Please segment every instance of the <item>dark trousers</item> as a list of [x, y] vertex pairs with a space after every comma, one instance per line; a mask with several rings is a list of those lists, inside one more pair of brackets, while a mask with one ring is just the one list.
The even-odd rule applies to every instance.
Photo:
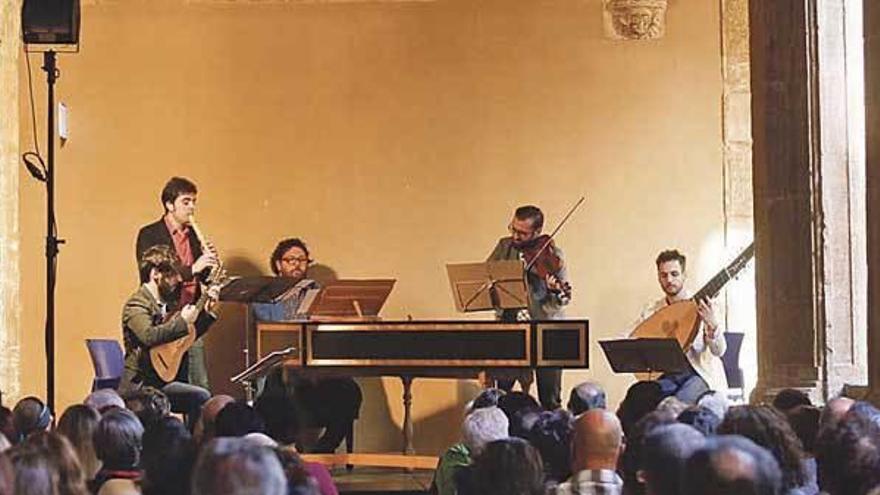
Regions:
[[201, 411], [201, 407], [211, 396], [208, 390], [198, 386], [182, 382], [175, 381], [164, 385], [161, 389], [168, 397], [173, 412], [181, 413], [186, 415], [187, 426], [191, 432], [199, 417]]
[[656, 380], [660, 386], [664, 396], [669, 396], [673, 395], [680, 400], [688, 404], [695, 404], [702, 395], [710, 390], [708, 385], [703, 378], [698, 375], [693, 369], [681, 372], [669, 373], [664, 374]]

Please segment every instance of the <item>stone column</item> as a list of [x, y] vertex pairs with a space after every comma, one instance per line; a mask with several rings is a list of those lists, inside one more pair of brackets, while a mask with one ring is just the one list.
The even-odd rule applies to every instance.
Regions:
[[880, 4], [874, 0], [864, 0], [864, 11], [866, 122], [867, 152], [866, 156], [867, 222], [868, 299], [869, 394], [867, 398], [876, 405], [880, 403]]
[[768, 2], [750, 2], [752, 117], [759, 379], [751, 400], [762, 401], [782, 388], [799, 388], [821, 401], [840, 390], [844, 383], [858, 377], [858, 330], [853, 322], [858, 320], [858, 300], [854, 295], [851, 256], [855, 249], [849, 235], [853, 230], [848, 204], [852, 193], [847, 178], [850, 165], [845, 86], [846, 82], [844, 12], [843, 1], [788, 0]]
[[19, 64], [21, 51], [20, 34], [20, 0], [7, 0], [0, 3], [0, 106], [3, 110], [0, 116], [0, 350], [0, 389], [7, 398], [15, 400], [20, 396], [20, 322], [21, 318], [20, 299], [20, 262], [19, 249], [20, 241], [18, 200], [19, 174], [21, 167], [19, 141]]

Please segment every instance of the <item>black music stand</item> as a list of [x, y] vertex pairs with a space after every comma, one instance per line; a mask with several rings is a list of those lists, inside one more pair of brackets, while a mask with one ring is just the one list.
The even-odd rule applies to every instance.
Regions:
[[609, 340], [599, 342], [614, 372], [618, 373], [665, 372], [676, 372], [688, 370], [689, 364], [687, 359], [676, 339], [658, 338], [641, 338], [639, 339], [631, 339]]
[[287, 359], [295, 355], [297, 351], [293, 346], [288, 348], [270, 353], [265, 356], [246, 368], [236, 375], [230, 378], [230, 382], [240, 384], [245, 387], [250, 403], [253, 392], [253, 385], [256, 380], [267, 375], [273, 369], [282, 363]]
[[219, 301], [230, 302], [238, 302], [247, 304], [254, 303], [274, 303], [283, 299], [286, 295], [296, 284], [298, 280], [287, 277], [267, 276], [236, 277], [221, 289]]

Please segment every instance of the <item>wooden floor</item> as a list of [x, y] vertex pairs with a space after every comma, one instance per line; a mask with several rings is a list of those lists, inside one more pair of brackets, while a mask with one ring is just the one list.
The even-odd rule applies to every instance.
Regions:
[[359, 494], [372, 495], [385, 493], [403, 495], [420, 495], [428, 493], [433, 475], [433, 470], [420, 470], [408, 471], [397, 468], [356, 467], [349, 473], [343, 468], [336, 468], [332, 469], [332, 475], [340, 494], [353, 495]]

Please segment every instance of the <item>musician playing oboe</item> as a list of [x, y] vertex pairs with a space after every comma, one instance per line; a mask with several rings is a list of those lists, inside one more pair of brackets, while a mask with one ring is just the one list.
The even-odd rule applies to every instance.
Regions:
[[[726, 350], [726, 340], [721, 326], [715, 313], [712, 301], [708, 298], [696, 301], [700, 324], [696, 336], [690, 346], [684, 349], [689, 365], [689, 369], [681, 372], [663, 374], [658, 380], [665, 395], [674, 395], [684, 402], [693, 404], [708, 390], [726, 391], [726, 378], [720, 358]], [[633, 328], [647, 320], [656, 312], [671, 304], [688, 300], [692, 297], [684, 285], [686, 281], [686, 257], [677, 250], [668, 250], [660, 253], [656, 259], [657, 278], [664, 296], [643, 309]]]
[[[161, 193], [161, 200], [164, 210], [163, 216], [155, 222], [141, 228], [137, 236], [136, 249], [136, 260], [139, 264], [146, 250], [152, 246], [163, 245], [170, 247], [179, 258], [182, 282], [178, 301], [170, 301], [174, 308], [181, 308], [199, 298], [199, 279], [204, 280], [207, 275], [218, 263], [217, 253], [210, 244], [203, 246], [195, 234], [190, 224], [196, 209], [197, 195], [197, 186], [188, 179], [180, 177], [172, 177], [165, 185]], [[188, 370], [188, 382], [210, 390], [205, 360], [203, 340], [199, 338], [189, 351], [184, 368]], [[140, 283], [146, 283], [148, 274], [140, 271]]]

